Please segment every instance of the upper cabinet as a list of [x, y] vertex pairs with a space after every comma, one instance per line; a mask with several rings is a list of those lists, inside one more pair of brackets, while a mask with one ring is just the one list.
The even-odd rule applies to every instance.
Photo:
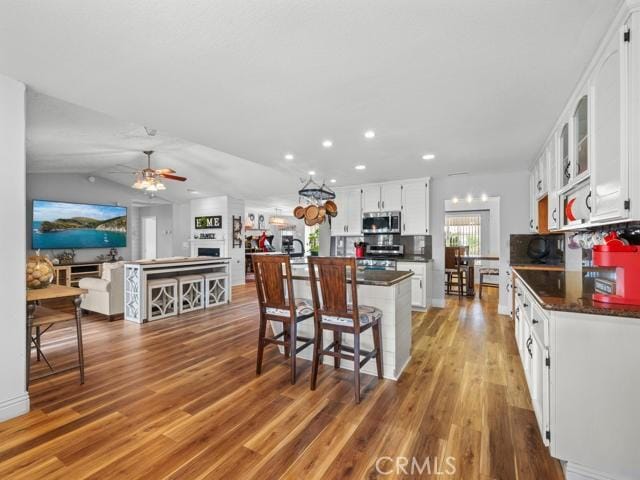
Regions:
[[[549, 230], [568, 230], [624, 221], [640, 221], [640, 183], [628, 180], [640, 177], [640, 86], [640, 48], [634, 48], [640, 39], [640, 9], [617, 16], [623, 20], [612, 26], [566, 106], [549, 139], [531, 168], [530, 227], [534, 232], [539, 213], [547, 220]], [[539, 208], [541, 201], [549, 211], [543, 213]]]
[[628, 94], [628, 48], [629, 42], [625, 42], [625, 33], [629, 30], [625, 24], [618, 35], [611, 39], [595, 69], [590, 84], [590, 93], [593, 99], [593, 163], [591, 177], [591, 189], [593, 198], [591, 216], [591, 221], [610, 221], [627, 218], [629, 210], [625, 208], [625, 200], [628, 199], [629, 173], [626, 122], [622, 121], [622, 116], [627, 114], [627, 109], [623, 107]]
[[356, 236], [361, 234], [362, 224], [362, 191], [360, 187], [351, 187], [353, 188], [335, 189], [336, 196], [335, 201], [338, 207], [338, 215], [331, 220], [331, 235], [352, 236]]
[[402, 186], [401, 235], [425, 235], [430, 233], [429, 228], [429, 179], [421, 179], [415, 181], [403, 182]]
[[382, 184], [366, 185], [362, 186], [362, 198], [363, 212], [392, 211], [400, 211], [402, 204], [402, 183], [386, 183]]

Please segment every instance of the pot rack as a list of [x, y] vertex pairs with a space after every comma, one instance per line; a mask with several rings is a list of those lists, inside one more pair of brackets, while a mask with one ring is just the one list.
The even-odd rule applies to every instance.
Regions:
[[327, 187], [325, 183], [320, 184], [314, 180], [311, 175], [305, 183], [304, 177], [300, 179], [304, 184], [302, 188], [298, 192], [299, 196], [311, 203], [319, 204], [325, 201], [335, 199], [336, 195], [334, 191]]

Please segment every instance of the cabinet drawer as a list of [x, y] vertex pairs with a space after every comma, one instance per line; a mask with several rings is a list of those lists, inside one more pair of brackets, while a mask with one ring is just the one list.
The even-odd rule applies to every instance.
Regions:
[[544, 347], [549, 347], [549, 319], [545, 310], [535, 301], [532, 306], [530, 320], [533, 334], [542, 342]]
[[416, 262], [397, 262], [396, 266], [396, 270], [401, 271], [410, 271], [414, 272], [415, 276], [423, 277], [426, 271], [426, 266], [424, 263]]

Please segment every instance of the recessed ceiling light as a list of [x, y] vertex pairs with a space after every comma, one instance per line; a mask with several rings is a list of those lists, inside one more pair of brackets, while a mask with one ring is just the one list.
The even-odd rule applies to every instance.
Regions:
[[423, 161], [424, 160], [431, 160], [435, 158], [435, 154], [426, 154], [422, 156]]
[[336, 183], [337, 180], [335, 179], [330, 179], [330, 183]]
[[331, 148], [333, 146], [333, 142], [331, 140], [327, 139], [322, 142], [322, 146], [325, 148]]
[[372, 130], [367, 130], [364, 134], [365, 138], [370, 139], [374, 138], [375, 136], [375, 132]]
[[366, 166], [364, 165], [356, 165], [355, 168], [357, 170], [365, 170], [366, 168]]
[[457, 204], [459, 200], [458, 197], [454, 197], [453, 196], [452, 201], [455, 205], [456, 202]]
[[188, 189], [187, 191], [192, 194], [199, 194], [199, 191], [192, 189]]
[[473, 199], [474, 198], [470, 195], [472, 194], [468, 194], [466, 197], [466, 199], [467, 203], [471, 203]]
[[316, 174], [317, 173], [313, 170], [311, 170], [307, 173], [312, 176]]
[[485, 202], [488, 200], [488, 197], [486, 193], [483, 193], [481, 197], [481, 199], [484, 203]]
[[284, 158], [289, 161], [294, 159], [294, 155], [290, 153], [286, 153], [288, 154], [285, 154]]

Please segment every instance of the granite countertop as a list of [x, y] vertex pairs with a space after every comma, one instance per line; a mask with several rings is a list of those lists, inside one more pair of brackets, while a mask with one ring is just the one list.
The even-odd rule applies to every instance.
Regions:
[[[414, 272], [408, 272], [388, 270], [359, 270], [357, 274], [357, 284], [361, 285], [384, 286], [392, 286], [414, 275]], [[292, 279], [297, 280], [309, 280], [308, 271], [305, 269], [297, 268], [292, 271]]]
[[591, 272], [586, 272], [530, 269], [514, 267], [514, 272], [527, 285], [543, 308], [551, 310], [578, 313], [640, 318], [640, 306], [601, 303], [592, 300], [591, 295], [594, 291], [594, 278]]
[[399, 262], [410, 262], [427, 263], [432, 261], [432, 259], [430, 258], [426, 258], [425, 256], [417, 255], [405, 255], [397, 258], [395, 259]]

